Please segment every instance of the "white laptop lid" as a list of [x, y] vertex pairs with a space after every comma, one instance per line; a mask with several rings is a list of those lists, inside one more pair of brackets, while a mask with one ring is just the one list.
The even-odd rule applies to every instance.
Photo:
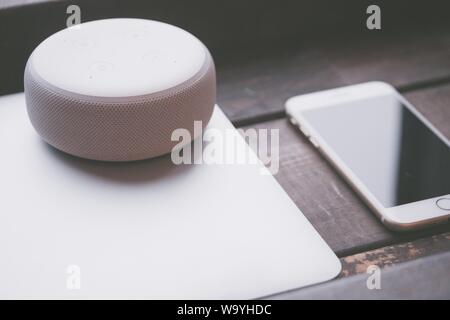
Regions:
[[[23, 93], [0, 97], [0, 262], [0, 298], [48, 298], [69, 299], [76, 298], [223, 299], [256, 298], [328, 280], [336, 276], [340, 271], [341, 263], [272, 176], [261, 174], [262, 164], [208, 165], [174, 165], [168, 157], [133, 163], [106, 163], [89, 161], [68, 156], [46, 145], [34, 131], [27, 117]], [[217, 106], [208, 128], [223, 130], [234, 128]], [[239, 152], [246, 152], [250, 149], [239, 135], [238, 142]]]

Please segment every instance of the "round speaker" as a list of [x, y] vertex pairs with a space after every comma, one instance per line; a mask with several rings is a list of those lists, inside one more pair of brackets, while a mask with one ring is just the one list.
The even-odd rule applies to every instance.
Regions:
[[30, 119], [36, 131], [47, 143], [64, 152], [84, 158], [108, 161], [129, 161], [150, 158], [169, 153], [178, 142], [171, 139], [172, 133], [175, 129], [183, 128], [188, 130], [194, 140], [194, 121], [202, 121], [203, 128], [207, 124], [212, 114], [215, 103], [216, 90], [215, 67], [211, 56], [206, 47], [194, 36], [178, 27], [155, 21], [139, 19], [107, 19], [84, 23], [58, 32], [46, 39], [33, 51], [26, 65], [24, 81], [27, 108]]

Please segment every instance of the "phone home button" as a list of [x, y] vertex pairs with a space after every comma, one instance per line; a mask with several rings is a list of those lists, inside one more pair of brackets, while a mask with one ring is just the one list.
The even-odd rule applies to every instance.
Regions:
[[441, 198], [436, 201], [436, 205], [441, 209], [446, 210], [450, 210], [450, 198]]

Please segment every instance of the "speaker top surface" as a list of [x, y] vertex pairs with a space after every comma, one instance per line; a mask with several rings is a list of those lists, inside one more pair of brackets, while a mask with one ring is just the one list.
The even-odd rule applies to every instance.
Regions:
[[107, 161], [132, 161], [156, 157], [170, 152], [177, 142], [171, 139], [173, 131], [181, 128], [190, 131], [192, 139], [197, 138], [193, 123], [200, 120], [204, 128], [209, 121], [215, 104], [216, 82], [214, 62], [208, 50], [197, 38], [180, 28], [156, 21], [136, 19], [108, 19], [84, 23], [61, 31], [44, 40], [33, 52], [27, 63], [24, 75], [24, 85], [29, 117], [38, 134], [50, 145], [69, 154], [89, 159]]
[[75, 94], [87, 96], [112, 97], [128, 97], [146, 95], [170, 89], [179, 85], [195, 76], [205, 63], [207, 56], [206, 48], [198, 39], [189, 33], [177, 27], [156, 21], [126, 18], [93, 21], [62, 30], [49, 37], [38, 46], [33, 53], [29, 62], [37, 75], [51, 86]]

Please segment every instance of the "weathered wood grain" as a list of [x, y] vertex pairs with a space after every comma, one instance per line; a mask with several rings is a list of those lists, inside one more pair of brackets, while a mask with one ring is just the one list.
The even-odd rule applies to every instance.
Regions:
[[[380, 222], [348, 185], [300, 133], [297, 128], [290, 124], [287, 119], [283, 118], [245, 127], [272, 129], [279, 129], [280, 139], [280, 171], [274, 176], [297, 205], [335, 252], [341, 257], [393, 244], [423, 237], [429, 235], [449, 231], [450, 225], [426, 230], [407, 233], [395, 233], [390, 231], [384, 226]], [[408, 93], [407, 98], [445, 135], [450, 139], [450, 84], [445, 86]]]
[[280, 119], [251, 126], [252, 128], [279, 129], [280, 140], [279, 171], [275, 177], [288, 194], [334, 251], [339, 255], [346, 255], [353, 251], [360, 252], [372, 246], [382, 246], [392, 235], [375, 217], [347, 185], [299, 132], [285, 119]]
[[369, 35], [363, 38], [352, 38], [344, 39], [344, 46], [341, 39], [335, 39], [324, 44], [327, 52], [327, 57], [335, 70], [346, 83], [356, 83], [368, 81], [379, 80], [388, 82], [401, 90], [417, 83], [425, 84], [436, 79], [448, 78], [450, 74], [450, 29], [438, 29], [417, 31], [413, 33], [386, 33], [382, 35]]
[[431, 82], [450, 81], [450, 31], [445, 29], [437, 29], [430, 32], [416, 32], [412, 34], [370, 34], [364, 37], [352, 37], [344, 36], [318, 43], [304, 42], [299, 38], [297, 47], [263, 55], [259, 52], [254, 53], [251, 59], [246, 58], [228, 65], [218, 67], [218, 101], [226, 113], [235, 124], [242, 125], [281, 116], [284, 103], [289, 97], [309, 92], [374, 80], [385, 81], [395, 86], [400, 90], [424, 86]]
[[339, 277], [346, 277], [361, 273], [367, 273], [367, 268], [371, 265], [375, 265], [381, 268], [387, 268], [404, 262], [439, 253], [450, 251], [450, 234], [448, 231], [447, 233], [435, 235], [428, 237], [404, 243], [389, 246], [341, 258], [342, 267], [342, 271]]
[[250, 127], [254, 128], [279, 129], [280, 139], [280, 171], [274, 176], [297, 205], [335, 252], [340, 256], [344, 256], [431, 234], [450, 230], [450, 226], [447, 226], [409, 233], [395, 233], [390, 231], [384, 226], [380, 222], [348, 185], [297, 130], [285, 118], [273, 121], [261, 123]]
[[283, 105], [286, 99], [296, 94], [332, 88], [346, 84], [333, 69], [328, 60], [325, 52], [306, 45], [295, 50], [287, 49], [281, 52], [267, 53], [254, 52], [250, 57], [246, 57], [224, 67], [218, 64], [218, 102], [231, 121], [237, 125], [242, 125], [249, 122], [255, 122], [274, 117], [279, 117], [283, 112]]
[[269, 297], [269, 299], [446, 299], [450, 299], [450, 252], [446, 252], [439, 254], [425, 257], [400, 264], [390, 268], [381, 269], [380, 278], [381, 289], [368, 289], [367, 280], [370, 274], [361, 274], [345, 278], [339, 279], [322, 284]]

